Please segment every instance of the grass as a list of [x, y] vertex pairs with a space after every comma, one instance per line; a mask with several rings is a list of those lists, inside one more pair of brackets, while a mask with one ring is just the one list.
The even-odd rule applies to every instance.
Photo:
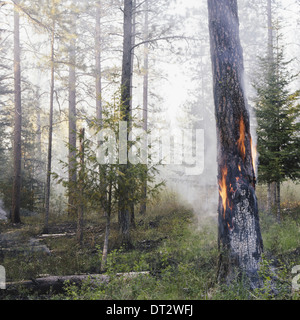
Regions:
[[[281, 225], [277, 223], [274, 215], [260, 212], [261, 229], [264, 242], [264, 256], [262, 261], [261, 276], [263, 287], [250, 293], [242, 280], [236, 279], [229, 285], [219, 284], [216, 279], [218, 255], [217, 244], [217, 225], [214, 219], [204, 217], [198, 221], [188, 207], [173, 193], [165, 192], [149, 206], [146, 216], [136, 215], [136, 229], [131, 233], [134, 249], [127, 251], [120, 247], [117, 236], [117, 222], [112, 220], [112, 231], [106, 273], [112, 277], [108, 284], [96, 286], [88, 282], [79, 288], [69, 283], [64, 294], [58, 295], [48, 295], [46, 299], [61, 299], [82, 300], [86, 299], [117, 300], [207, 300], [233, 300], [300, 299], [299, 292], [291, 290], [291, 283], [294, 276], [290, 272], [295, 265], [300, 265], [300, 243], [299, 239], [300, 215], [300, 206], [293, 189], [288, 189], [283, 198]], [[94, 215], [86, 217], [83, 247], [78, 245], [74, 236], [55, 239], [45, 239], [45, 243], [51, 250], [51, 255], [29, 253], [4, 257], [0, 263], [6, 267], [8, 280], [12, 281], [35, 278], [42, 274], [61, 275], [88, 273], [99, 273], [104, 230], [104, 220]], [[42, 221], [35, 218], [25, 218], [24, 225], [18, 228], [22, 235], [22, 241], [26, 242], [29, 238], [38, 236], [42, 229]], [[53, 232], [75, 232], [76, 224], [63, 216], [55, 216], [50, 225]], [[129, 279], [116, 276], [117, 273], [133, 272], [147, 271], [151, 272]], [[16, 230], [8, 225], [0, 225], [1, 232]], [[290, 193], [294, 194], [293, 198], [289, 198]], [[32, 297], [39, 300], [44, 297]]]

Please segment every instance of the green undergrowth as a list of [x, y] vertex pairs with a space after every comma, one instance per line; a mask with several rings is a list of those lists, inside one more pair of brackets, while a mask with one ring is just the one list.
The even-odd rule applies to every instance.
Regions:
[[[190, 211], [183, 208], [174, 211], [170, 210], [168, 214], [152, 214], [144, 219], [136, 231], [137, 240], [143, 238], [156, 239], [149, 248], [126, 251], [121, 248], [113, 250], [109, 253], [107, 268], [107, 274], [111, 276], [111, 282], [97, 287], [86, 285], [81, 288], [76, 287], [71, 284], [67, 285], [67, 295], [63, 298], [70, 299], [157, 300], [255, 300], [300, 300], [299, 291], [293, 289], [292, 282], [296, 275], [292, 273], [293, 266], [300, 265], [300, 250], [299, 233], [300, 227], [299, 206], [295, 202], [282, 205], [282, 213], [281, 224], [277, 223], [275, 214], [260, 213], [261, 228], [264, 244], [264, 252], [259, 273], [261, 281], [261, 287], [250, 291], [243, 277], [234, 280], [229, 284], [220, 284], [216, 280], [218, 258], [217, 241], [217, 224], [214, 218], [201, 218], [198, 223]], [[135, 278], [120, 277], [117, 273], [137, 272], [151, 271], [147, 274], [137, 274]]]
[[[217, 238], [217, 219], [212, 217], [195, 217], [192, 211], [175, 194], [167, 192], [148, 206], [147, 214], [142, 216], [137, 213], [135, 219], [136, 225], [131, 234], [133, 249], [127, 250], [119, 245], [117, 220], [113, 217], [108, 257], [105, 274], [110, 277], [110, 282], [96, 285], [89, 280], [79, 287], [67, 282], [64, 293], [39, 297], [31, 293], [23, 293], [17, 297], [5, 297], [10, 298], [69, 300], [169, 300], [237, 300], [300, 299], [299, 291], [292, 289], [292, 282], [296, 274], [292, 274], [292, 268], [300, 264], [300, 244], [299, 240], [300, 220], [300, 207], [297, 202], [283, 203], [281, 224], [277, 223], [275, 214], [260, 212], [260, 222], [264, 245], [264, 252], [260, 273], [262, 288], [250, 292], [242, 277], [224, 285], [217, 282], [218, 251]], [[85, 220], [84, 243], [80, 247], [75, 240], [76, 222], [64, 217], [58, 217], [50, 223], [51, 233], [68, 233], [67, 237], [46, 239], [42, 241], [51, 251], [50, 255], [39, 253], [23, 253], [18, 255], [2, 257], [1, 264], [5, 266], [9, 282], [36, 278], [42, 275], [100, 274], [100, 265], [105, 226], [104, 219], [91, 214]], [[23, 242], [41, 234], [42, 224], [33, 218], [29, 218], [16, 230], [22, 234], [21, 238]], [[14, 227], [1, 225], [1, 232], [16, 232]], [[125, 276], [130, 272], [134, 272], [134, 277]]]
[[[197, 299], [209, 299], [209, 292], [215, 283], [218, 252], [216, 242], [216, 231], [213, 222], [209, 222], [199, 230], [192, 223], [193, 217], [190, 211], [180, 210], [160, 219], [157, 228], [157, 237], [164, 235], [165, 239], [158, 245], [151, 248], [126, 251], [121, 248], [110, 252], [107, 263], [107, 273], [111, 278], [110, 282], [96, 288], [86, 285], [79, 289], [71, 284], [67, 285], [67, 299], [97, 299], [130, 300], [153, 300], [178, 299], [182, 300]], [[136, 272], [135, 276], [130, 278], [116, 274], [130, 272]], [[150, 236], [148, 228], [140, 227]], [[146, 275], [138, 272], [150, 271]], [[165, 228], [169, 232], [164, 232]]]

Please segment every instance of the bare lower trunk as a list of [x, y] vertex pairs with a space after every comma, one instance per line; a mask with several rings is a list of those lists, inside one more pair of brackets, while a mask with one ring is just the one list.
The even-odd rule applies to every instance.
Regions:
[[109, 246], [110, 226], [110, 215], [108, 214], [106, 214], [106, 219], [107, 219], [106, 223], [106, 227], [104, 243], [102, 255], [101, 267], [101, 271], [103, 272], [105, 271], [107, 259]]
[[218, 212], [219, 218], [218, 239], [220, 252], [219, 273], [219, 278], [229, 283], [236, 275], [245, 274], [253, 288], [258, 286], [258, 272], [262, 249], [262, 239], [260, 231], [255, 185], [256, 182], [252, 159], [249, 111], [244, 91], [243, 75], [244, 71], [243, 62], [243, 55], [239, 37], [239, 26], [237, 0], [208, 0], [210, 38], [211, 48], [211, 55], [213, 70], [215, 111], [217, 127], [218, 157], [219, 203]]
[[281, 203], [280, 194], [280, 182], [277, 182], [276, 185], [277, 193], [276, 198], [277, 220], [279, 224], [281, 221], [281, 214], [280, 201]]
[[271, 206], [274, 207], [276, 206], [277, 202], [277, 186], [276, 182], [273, 182], [271, 185]]
[[141, 215], [145, 215], [147, 210], [147, 182], [145, 181], [143, 182], [142, 191], [142, 198], [140, 206], [140, 213]]
[[112, 199], [112, 183], [110, 180], [109, 184], [108, 193], [108, 199], [106, 205], [106, 226], [105, 237], [102, 255], [101, 270], [101, 271], [105, 271], [108, 253], [109, 247], [110, 226], [111, 222]]
[[271, 211], [271, 185], [269, 182], [267, 185], [267, 212], [270, 213]]
[[78, 211], [77, 232], [77, 240], [79, 244], [82, 244], [83, 238], [83, 227], [84, 207], [85, 200], [84, 195], [84, 142], [85, 130], [81, 128], [80, 133], [80, 148], [79, 153], [80, 159], [80, 163], [79, 182], [78, 180], [80, 191], [80, 195]]

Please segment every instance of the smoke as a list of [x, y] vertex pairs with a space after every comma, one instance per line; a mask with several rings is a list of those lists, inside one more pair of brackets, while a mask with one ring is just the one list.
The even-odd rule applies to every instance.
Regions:
[[[194, 54], [193, 58], [197, 58], [201, 63], [198, 67], [198, 73], [195, 74], [193, 70], [187, 68], [187, 65], [173, 65], [172, 68], [176, 70], [176, 74], [172, 73], [172, 83], [170, 86], [171, 95], [166, 91], [165, 99], [171, 110], [170, 116], [173, 120], [170, 124], [170, 131], [175, 129], [181, 124], [173, 118], [179, 117], [182, 122], [184, 120], [181, 111], [185, 103], [191, 107], [193, 99], [188, 100], [194, 92], [197, 105], [194, 111], [198, 110], [203, 117], [200, 127], [191, 126], [190, 128], [197, 129], [204, 129], [204, 133], [205, 137], [204, 142], [204, 169], [202, 174], [191, 176], [187, 175], [184, 166], [168, 166], [162, 170], [162, 175], [167, 182], [167, 186], [174, 191], [191, 206], [199, 220], [203, 217], [216, 217], [217, 213], [219, 193], [218, 193], [217, 170], [217, 141], [215, 127], [214, 113], [214, 102], [212, 85], [213, 83], [210, 65], [210, 51], [208, 31], [208, 25], [203, 24], [200, 37], [207, 40], [200, 43], [195, 43]], [[239, 17], [233, 16], [231, 12], [223, 13], [222, 19], [222, 23], [231, 23], [230, 28], [234, 28], [239, 36], [243, 52], [243, 64], [240, 65], [241, 76], [238, 80], [242, 89], [249, 114], [252, 142], [255, 148], [257, 143], [256, 130], [256, 120], [254, 111], [250, 103], [253, 92], [250, 77], [253, 71], [253, 66], [260, 48], [260, 45], [256, 43], [257, 39], [252, 37], [251, 30], [249, 31], [248, 17], [244, 7], [239, 10]], [[194, 112], [185, 122], [192, 123], [195, 116]], [[196, 25], [190, 32], [195, 36]], [[199, 7], [199, 1], [194, 2], [195, 7]], [[224, 59], [226, 60], [228, 52], [224, 51]], [[193, 76], [199, 78], [196, 82], [192, 80]], [[256, 50], [248, 50], [249, 46]], [[205, 13], [208, 9], [203, 7]], [[188, 6], [184, 1], [183, 6]], [[189, 90], [184, 90], [187, 85]], [[197, 60], [194, 66], [197, 66]], [[185, 69], [183, 72], [181, 68]]]
[[1, 198], [0, 200], [0, 220], [8, 221], [7, 220], [7, 214], [3, 208], [3, 202]]
[[[186, 205], [192, 209], [200, 224], [203, 217], [216, 217], [217, 215], [218, 194], [217, 175], [216, 146], [216, 138], [214, 134], [215, 130], [204, 130], [204, 137], [198, 141], [197, 136], [189, 142], [190, 148], [182, 148], [183, 158], [182, 164], [164, 166], [161, 171], [161, 175], [167, 183], [167, 187], [178, 194], [179, 198], [183, 200]], [[185, 160], [185, 159], [189, 152], [190, 154], [189, 159], [192, 154], [196, 157], [201, 158], [201, 161], [195, 161], [194, 164]], [[201, 152], [196, 153], [196, 144]]]

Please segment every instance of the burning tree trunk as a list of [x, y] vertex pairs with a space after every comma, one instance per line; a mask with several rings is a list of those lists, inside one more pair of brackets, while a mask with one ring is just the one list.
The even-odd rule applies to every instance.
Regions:
[[219, 196], [218, 218], [219, 226], [218, 240], [220, 252], [219, 279], [225, 279], [228, 283], [236, 274], [237, 270], [242, 271], [249, 279], [252, 287], [257, 286], [257, 273], [263, 248], [258, 215], [257, 200], [255, 192], [255, 185], [256, 181], [252, 153], [252, 144], [248, 111], [243, 82], [243, 55], [239, 37], [239, 26], [237, 0], [208, 0], [209, 24], [214, 87], [215, 112], [217, 128], [218, 150], [218, 164]]

